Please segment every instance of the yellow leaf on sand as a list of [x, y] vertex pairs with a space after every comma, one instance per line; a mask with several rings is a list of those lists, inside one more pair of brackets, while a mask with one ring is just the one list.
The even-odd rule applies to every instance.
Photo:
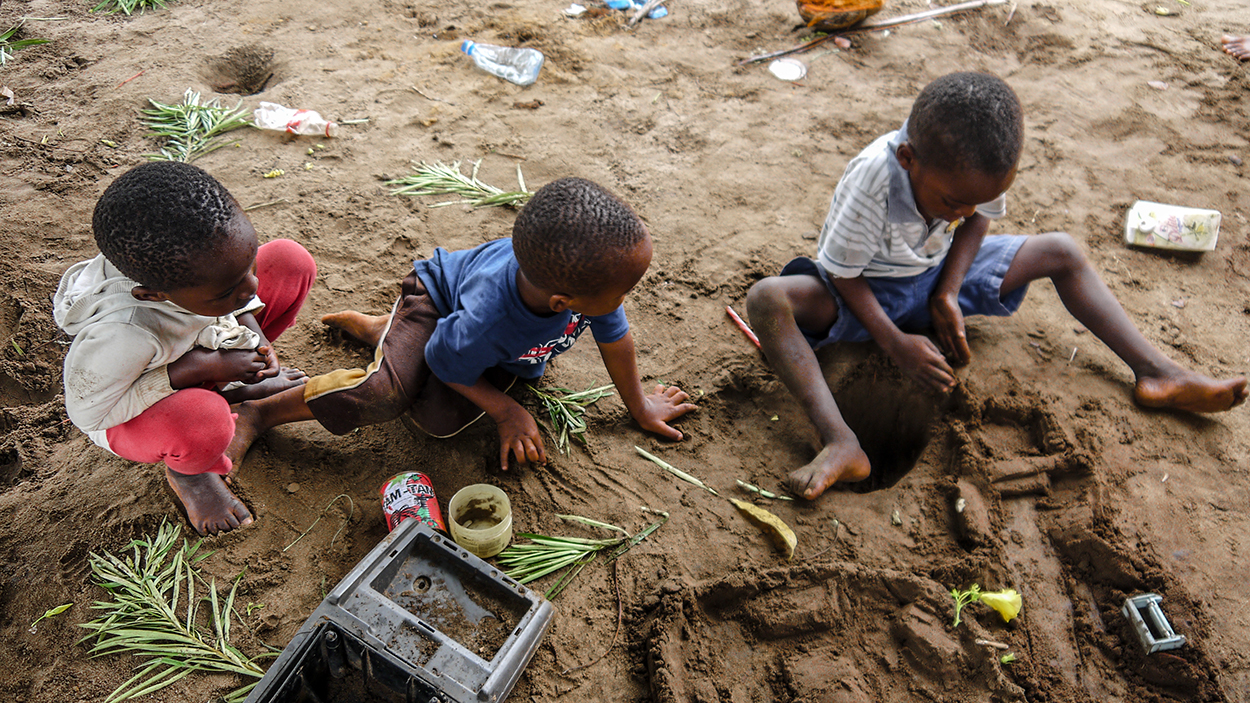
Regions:
[[745, 501], [731, 499], [731, 501], [748, 520], [763, 530], [770, 538], [776, 548], [784, 553], [788, 559], [792, 558], [797, 542], [797, 537], [791, 528], [777, 516], [770, 512]]
[[984, 604], [994, 609], [1001, 615], [1005, 622], [1009, 622], [1018, 615], [1022, 607], [1022, 599], [1019, 593], [1012, 589], [1006, 589], [996, 592], [984, 592], [980, 594], [979, 600]]

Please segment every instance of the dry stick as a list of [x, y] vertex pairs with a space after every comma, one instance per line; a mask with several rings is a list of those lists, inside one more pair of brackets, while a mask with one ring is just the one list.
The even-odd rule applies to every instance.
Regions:
[[146, 69], [139, 71], [139, 72], [133, 76], [123, 81], [115, 86], [115, 90], [134, 80], [144, 74]]
[[628, 23], [627, 28], [631, 28], [654, 9], [661, 4], [664, 0], [648, 0], [645, 4], [637, 10]]
[[616, 593], [618, 606], [618, 618], [616, 628], [611, 642], [609, 646], [600, 656], [590, 663], [566, 669], [561, 674], [562, 676], [583, 669], [593, 666], [603, 660], [606, 656], [615, 646], [623, 620], [623, 604], [620, 593], [618, 571], [619, 559], [613, 561], [613, 571], [614, 585]]
[[280, 198], [275, 200], [267, 202], [251, 205], [243, 208], [243, 211], [249, 211], [281, 203], [286, 202], [286, 198]]
[[440, 98], [436, 98], [426, 94], [414, 85], [409, 86], [413, 91], [429, 100], [433, 101], [442, 102], [453, 106], [456, 104], [449, 101]]
[[877, 31], [954, 13], [986, 7], [1006, 4], [1009, 0], [970, 0], [972, 1], [912, 14], [872, 22], [866, 21], [852, 27], [840, 30], [836, 33], [827, 35], [793, 48], [753, 57], [741, 61], [736, 65], [744, 65], [774, 58], [802, 52], [831, 40], [840, 35]]

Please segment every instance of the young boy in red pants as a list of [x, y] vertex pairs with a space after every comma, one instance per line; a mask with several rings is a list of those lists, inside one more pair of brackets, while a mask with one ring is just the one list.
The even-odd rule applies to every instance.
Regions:
[[302, 371], [281, 367], [271, 342], [292, 325], [315, 279], [316, 264], [302, 245], [281, 239], [258, 247], [256, 232], [236, 201], [220, 183], [201, 169], [182, 163], [158, 162], [140, 166], [120, 176], [105, 192], [94, 210], [93, 230], [101, 255], [73, 266], [63, 276], [53, 301], [55, 322], [74, 338], [64, 363], [65, 401], [69, 418], [98, 445], [126, 459], [147, 463], [164, 461], [166, 477], [199, 534], [227, 531], [252, 522], [252, 515], [222, 480], [233, 466], [226, 452], [238, 428], [230, 404], [264, 397], [307, 382]]
[[[758, 281], [748, 293], [748, 312], [769, 361], [815, 425], [823, 447], [815, 458], [789, 476], [792, 491], [812, 500], [837, 481], [863, 481], [874, 467], [845, 421], [820, 370], [814, 350], [839, 341], [876, 341], [910, 379], [935, 391], [950, 391], [957, 381], [952, 367], [971, 361], [963, 317], [971, 315], [1009, 316], [1020, 306], [1031, 281], [1049, 277], [1066, 309], [1128, 365], [1136, 377], [1134, 400], [1144, 406], [1204, 413], [1225, 411], [1245, 401], [1247, 380], [1241, 377], [1218, 380], [1184, 369], [1157, 350], [1139, 331], [1067, 233], [986, 236], [990, 220], [1004, 216], [1005, 194], [1014, 181], [1023, 138], [1022, 110], [1015, 93], [1000, 78], [980, 73], [954, 73], [937, 79], [923, 89], [902, 129], [880, 137], [850, 162], [838, 184], [819, 241], [816, 261], [802, 256], [786, 265], [779, 275]], [[937, 344], [922, 332], [933, 329]]]

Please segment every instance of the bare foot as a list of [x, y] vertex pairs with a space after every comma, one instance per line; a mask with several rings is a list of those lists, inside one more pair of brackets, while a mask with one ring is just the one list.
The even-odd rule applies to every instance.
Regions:
[[377, 346], [390, 319], [390, 315], [371, 316], [355, 311], [348, 310], [324, 315], [320, 318], [324, 324], [341, 330], [354, 338], [371, 346]]
[[1222, 40], [1223, 48], [1225, 52], [1241, 60], [1245, 60], [1250, 59], [1250, 36], [1239, 36], [1223, 35]]
[[231, 485], [239, 470], [249, 449], [259, 436], [268, 429], [261, 422], [261, 414], [254, 404], [248, 403], [241, 403], [231, 408], [236, 415], [235, 432], [232, 440], [225, 453], [232, 464], [230, 471], [223, 479], [226, 484]]
[[825, 446], [813, 461], [790, 474], [789, 483], [791, 490], [809, 500], [817, 498], [831, 485], [839, 481], [852, 482], [866, 479], [871, 471], [867, 455], [863, 452], [858, 443], [848, 444], [830, 444]]
[[1134, 392], [1135, 400], [1144, 407], [1177, 409], [1195, 413], [1205, 413], [1226, 411], [1244, 402], [1247, 397], [1247, 379], [1243, 377], [1222, 380], [1218, 380], [1190, 371], [1180, 369], [1170, 374], [1153, 377], [1139, 377]]
[[226, 484], [232, 484], [235, 476], [239, 470], [249, 449], [259, 436], [270, 429], [287, 423], [313, 419], [313, 415], [303, 400], [304, 384], [300, 384], [261, 399], [245, 401], [230, 407], [235, 416], [235, 433], [225, 452], [225, 457], [231, 461], [231, 470], [224, 479]]
[[287, 367], [281, 367], [279, 374], [273, 377], [265, 379], [257, 383], [244, 385], [228, 391], [222, 391], [221, 395], [227, 399], [231, 404], [270, 396], [292, 387], [304, 385], [308, 379], [307, 374], [301, 370]]
[[187, 519], [200, 535], [215, 534], [229, 531], [253, 523], [253, 518], [248, 509], [229, 489], [218, 474], [206, 473], [193, 475], [181, 474], [166, 467], [166, 478], [182, 507]]

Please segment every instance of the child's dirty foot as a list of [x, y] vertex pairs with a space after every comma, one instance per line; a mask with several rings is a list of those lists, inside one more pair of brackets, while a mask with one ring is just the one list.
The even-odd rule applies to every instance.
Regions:
[[1247, 379], [1243, 377], [1221, 380], [1217, 380], [1189, 371], [1181, 370], [1170, 375], [1155, 377], [1142, 377], [1138, 379], [1134, 392], [1135, 400], [1144, 407], [1177, 409], [1195, 413], [1206, 413], [1226, 411], [1244, 402], [1247, 397]]
[[244, 402], [232, 407], [232, 411], [236, 414], [236, 420], [234, 436], [224, 455], [232, 462], [231, 469], [224, 479], [226, 484], [232, 484], [239, 470], [248, 451], [257, 438], [268, 428], [262, 426], [260, 412], [252, 404]]
[[390, 319], [390, 315], [371, 316], [355, 311], [348, 310], [324, 315], [320, 318], [324, 324], [341, 330], [352, 337], [371, 346], [377, 346]]
[[188, 521], [200, 535], [215, 534], [229, 531], [253, 523], [253, 518], [249, 510], [229, 489], [218, 474], [206, 473], [193, 475], [181, 474], [166, 467], [165, 473], [168, 482], [175, 494]]
[[289, 388], [306, 384], [308, 379], [307, 374], [301, 370], [292, 368], [281, 367], [279, 374], [254, 384], [249, 384], [227, 391], [222, 391], [221, 395], [232, 404], [271, 396]]
[[830, 486], [839, 481], [848, 482], [860, 481], [866, 479], [870, 472], [870, 464], [867, 456], [857, 443], [849, 444], [831, 444], [824, 447], [812, 462], [790, 474], [789, 483], [791, 490], [806, 499], [812, 500], [818, 497]]
[[1241, 60], [1246, 60], [1250, 59], [1250, 36], [1239, 36], [1223, 35], [1222, 40], [1223, 48], [1225, 52]]

